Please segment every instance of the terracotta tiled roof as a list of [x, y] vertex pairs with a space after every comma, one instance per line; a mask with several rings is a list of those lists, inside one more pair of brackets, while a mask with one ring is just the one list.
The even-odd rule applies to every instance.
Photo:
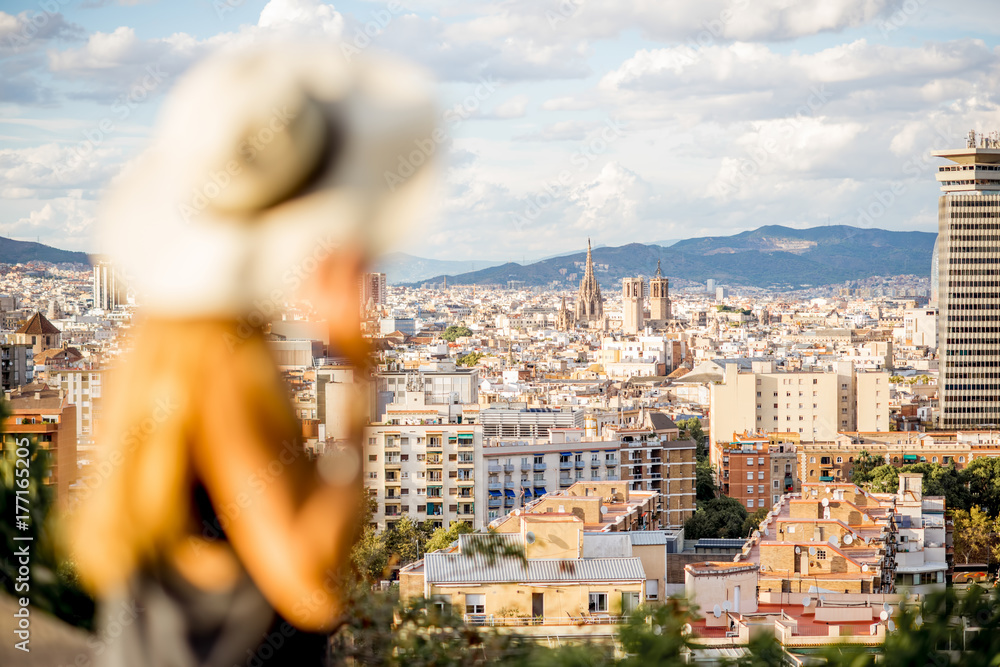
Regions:
[[23, 334], [37, 335], [52, 334], [59, 334], [62, 332], [57, 328], [46, 318], [40, 312], [36, 312], [23, 326], [16, 331], [16, 333]]

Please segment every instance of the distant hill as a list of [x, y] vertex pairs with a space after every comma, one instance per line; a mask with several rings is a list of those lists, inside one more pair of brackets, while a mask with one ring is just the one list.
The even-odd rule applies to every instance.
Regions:
[[43, 261], [53, 263], [68, 263], [91, 264], [90, 258], [87, 253], [63, 250], [35, 242], [18, 241], [0, 236], [0, 263], [11, 264], [26, 263], [32, 261]]
[[456, 274], [473, 271], [479, 269], [496, 266], [499, 262], [469, 260], [459, 261], [438, 260], [419, 257], [400, 252], [388, 254], [378, 260], [375, 266], [377, 271], [386, 273], [387, 281], [392, 284], [420, 282], [432, 277], [447, 274]]
[[[882, 275], [929, 274], [932, 250], [937, 235], [925, 232], [900, 232], [844, 226], [828, 226], [805, 229], [794, 229], [781, 226], [767, 226], [730, 236], [685, 239], [667, 247], [634, 243], [619, 247], [602, 247], [593, 250], [594, 263], [608, 265], [606, 270], [599, 268], [596, 275], [602, 287], [617, 289], [623, 276], [652, 275], [659, 259], [665, 276], [701, 282], [711, 278], [723, 284], [778, 288], [791, 288], [834, 283]], [[471, 272], [447, 275], [449, 284], [505, 284], [510, 280], [519, 280], [528, 285], [545, 285], [558, 281], [574, 286], [576, 282], [566, 279], [572, 273], [581, 274], [586, 252], [581, 252], [525, 265], [508, 263]], [[438, 283], [444, 276], [439, 275], [430, 279]]]

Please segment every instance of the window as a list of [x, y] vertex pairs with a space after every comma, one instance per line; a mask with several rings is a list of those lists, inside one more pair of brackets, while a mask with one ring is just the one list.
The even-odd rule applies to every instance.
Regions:
[[765, 462], [763, 457], [759, 457], [758, 460], [758, 464], [760, 465], [764, 465]]
[[809, 463], [814, 463], [816, 462], [815, 457], [810, 457]]
[[959, 456], [959, 459], [958, 459], [960, 463], [964, 463], [965, 461], [965, 457], [963, 456]]
[[764, 479], [764, 471], [759, 471], [758, 474], [758, 479]]
[[465, 596], [466, 600], [466, 614], [485, 614], [485, 594], [468, 594]]
[[817, 560], [826, 560], [827, 556], [827, 552], [823, 549], [818, 549], [817, 552], [816, 557], [817, 555]]
[[589, 595], [589, 612], [607, 612], [608, 608], [608, 599], [606, 593], [599, 593], [591, 592]]
[[779, 487], [779, 481], [777, 480], [773, 480], [772, 484], [774, 489], [778, 489]]
[[754, 465], [754, 457], [748, 457], [746, 460], [746, 465], [750, 466]]
[[748, 485], [747, 488], [747, 495], [750, 495], [754, 493], [754, 488], [752, 485]]
[[747, 507], [749, 508], [753, 508], [754, 506], [754, 498], [753, 500], [752, 498], [747, 500]]
[[836, 458], [836, 463], [840, 464], [841, 463], [843, 462], [843, 458], [839, 456], [837, 457]]
[[753, 471], [748, 471], [747, 474], [747, 478], [748, 480], [752, 480], [753, 478]]

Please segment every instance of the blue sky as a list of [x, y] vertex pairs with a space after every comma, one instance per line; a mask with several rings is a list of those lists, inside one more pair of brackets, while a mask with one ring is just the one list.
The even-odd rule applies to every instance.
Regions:
[[[998, 130], [1000, 7], [988, 0], [673, 0], [504, 0], [497, 2], [445, 0], [323, 3], [316, 0], [46, 0], [2, 3], [0, 11], [0, 235], [97, 252], [93, 237], [102, 189], [144, 148], [164, 96], [189, 67], [214, 49], [276, 33], [309, 35], [402, 55], [427, 67], [437, 79], [440, 109], [469, 109], [460, 122], [441, 120], [452, 138], [438, 160], [438, 201], [414, 226], [404, 248], [411, 253], [443, 259], [521, 260], [582, 248], [587, 238], [608, 245], [740, 232], [770, 223], [799, 227], [829, 224], [868, 225], [897, 230], [935, 230], [937, 194], [929, 150], [963, 145], [967, 132]], [[357, 36], [366, 26], [373, 35], [370, 46]]]

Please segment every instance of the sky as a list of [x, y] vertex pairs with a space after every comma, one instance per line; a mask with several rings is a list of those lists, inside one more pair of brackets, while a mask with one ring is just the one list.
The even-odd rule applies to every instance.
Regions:
[[737, 233], [770, 224], [798, 227], [839, 224], [935, 232], [938, 190], [930, 150], [964, 147], [968, 133], [1000, 130], [1000, 6], [993, 0], [435, 0], [322, 2], [318, 0], [3, 0], [0, 4], [0, 236], [99, 253], [94, 234], [102, 190], [145, 147], [164, 98], [188, 68], [215, 49], [276, 34], [337, 40], [345, 53], [390, 52], [416, 62], [431, 72], [447, 141], [436, 151], [437, 198], [395, 249], [435, 259], [521, 261], [582, 249], [590, 237], [599, 246]]

